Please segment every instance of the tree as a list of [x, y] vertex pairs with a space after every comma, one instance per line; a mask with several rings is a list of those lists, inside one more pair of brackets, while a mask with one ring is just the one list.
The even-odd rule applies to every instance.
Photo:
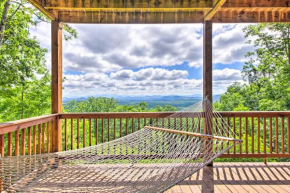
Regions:
[[[45, 64], [45, 55], [47, 50], [41, 47], [35, 36], [31, 38], [29, 31], [31, 26], [35, 26], [40, 22], [48, 22], [49, 20], [40, 12], [30, 5], [25, 1], [19, 0], [17, 1], [8, 0], [0, 2], [0, 57], [0, 121], [8, 121], [16, 119], [20, 119], [38, 115], [41, 115], [50, 111], [50, 97], [51, 93], [50, 88], [50, 77], [49, 72]], [[76, 36], [76, 31], [68, 26], [67, 29], [66, 39], [70, 39]]]
[[235, 110], [259, 110], [263, 111], [278, 110], [290, 110], [290, 38], [290, 24], [259, 24], [257, 25], [250, 25], [244, 28], [245, 36], [254, 40], [249, 40], [247, 44], [253, 44], [256, 48], [253, 52], [249, 52], [246, 56], [250, 59], [243, 67], [242, 75], [244, 80], [246, 83], [242, 85], [237, 83], [229, 87], [225, 94], [221, 95], [220, 102], [218, 102], [214, 105], [220, 110], [226, 110], [230, 111]]

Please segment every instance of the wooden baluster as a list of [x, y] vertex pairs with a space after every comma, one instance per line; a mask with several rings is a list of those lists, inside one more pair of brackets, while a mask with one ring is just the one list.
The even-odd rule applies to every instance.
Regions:
[[254, 117], [251, 117], [251, 153], [254, 153]]
[[246, 154], [248, 154], [248, 117], [245, 118], [246, 123], [244, 124], [246, 124], [245, 127], [245, 139], [246, 141], [245, 146], [246, 144], [245, 150], [246, 148]]
[[[236, 138], [236, 117], [233, 117], [233, 128], [234, 136], [232, 137]], [[236, 154], [236, 144], [233, 149], [234, 152], [232, 153]]]
[[95, 122], [95, 133], [96, 145], [98, 145], [98, 127], [99, 129], [98, 124], [98, 120], [96, 117]]
[[[230, 123], [229, 117], [227, 117], [227, 126], [228, 124], [227, 131], [227, 137], [229, 137], [229, 130], [231, 126]], [[227, 141], [227, 147], [229, 147], [229, 141]], [[228, 149], [227, 153], [230, 153]]]
[[287, 122], [287, 141], [288, 153], [290, 153], [290, 117], [288, 117]]
[[55, 123], [56, 125], [57, 123], [56, 119], [51, 121], [51, 123], [50, 127], [51, 125], [50, 129], [51, 127], [50, 137], [51, 141], [50, 139], [50, 152], [53, 152], [53, 128], [55, 127]]
[[116, 119], [114, 117], [114, 141], [116, 138]]
[[21, 130], [21, 155], [25, 155], [25, 144], [26, 136], [26, 132], [25, 128]]
[[[138, 118], [138, 130], [140, 130], [140, 118]], [[163, 125], [164, 123], [164, 118], [163, 120]], [[164, 125], [163, 126], [164, 128]]]
[[71, 150], [75, 149], [74, 148], [74, 126], [73, 119], [71, 119]]
[[201, 131], [201, 118], [198, 118], [198, 133], [202, 132]]
[[19, 130], [16, 130], [15, 133], [15, 156], [18, 156], [19, 154]]
[[89, 146], [93, 145], [92, 144], [92, 121], [93, 120], [89, 119]]
[[146, 118], [144, 118], [144, 128], [146, 125]]
[[0, 136], [0, 151], [1, 157], [4, 157], [4, 152], [5, 154], [4, 147], [5, 142], [4, 135], [5, 134], [3, 134], [1, 135]]
[[272, 133], [273, 133], [272, 128], [272, 117], [269, 118], [270, 133], [269, 138], [270, 147], [270, 151], [271, 155], [273, 153], [273, 149], [272, 136], [273, 138]]
[[108, 125], [107, 132], [107, 138], [109, 142], [110, 140], [110, 120], [108, 117], [107, 122], [107, 127]]
[[50, 140], [50, 124], [52, 123], [48, 122], [47, 125], [47, 130], [46, 128], [47, 132], [46, 134], [47, 136], [46, 147], [47, 145], [46, 149], [47, 147], [47, 151], [45, 152], [49, 153], [50, 152], [49, 148]]
[[87, 119], [83, 118], [83, 147], [86, 147], [86, 133], [85, 126], [86, 120]]
[[104, 120], [102, 117], [101, 122], [101, 140], [103, 144], [104, 142]]
[[[242, 119], [243, 118], [239, 117], [239, 139], [242, 139]], [[242, 143], [240, 143], [239, 146], [239, 153], [242, 154]]]
[[128, 118], [126, 118], [126, 135], [128, 135]]
[[42, 153], [45, 153], [45, 123], [43, 123], [42, 126]]
[[194, 116], [192, 119], [192, 132], [196, 132], [195, 129], [195, 125]]
[[65, 142], [65, 148], [64, 146], [66, 152], [67, 150], [67, 119], [64, 120], [65, 132], [65, 140], [64, 138]]
[[28, 155], [31, 155], [31, 127], [28, 127], [28, 143], [27, 141], [28, 145]]
[[12, 156], [13, 152], [12, 154], [12, 132], [9, 132], [8, 135], [8, 156]]
[[134, 131], [134, 118], [132, 118], [132, 134]]
[[120, 137], [122, 137], [122, 118], [120, 118]]
[[264, 154], [266, 154], [266, 119], [268, 118], [264, 117], [263, 122], [263, 138], [264, 150]]
[[37, 125], [33, 126], [33, 155], [37, 154], [36, 153], [36, 126]]
[[257, 144], [258, 142], [257, 146], [257, 150], [259, 154], [260, 152], [260, 119], [258, 116], [257, 120], [258, 128], [257, 133], [258, 131], [257, 136]]
[[[219, 136], [217, 135], [219, 135], [218, 132], [218, 120], [219, 119], [215, 118], [215, 135]], [[215, 147], [216, 145], [215, 149], [216, 153], [218, 149], [218, 140], [215, 141]], [[195, 132], [194, 130], [193, 132]], [[193, 119], [194, 121], [194, 118]], [[194, 123], [193, 122], [193, 124], [194, 124]]]
[[281, 117], [281, 145], [282, 145], [281, 149], [282, 153], [285, 153], [285, 148], [284, 133], [284, 117]]
[[79, 119], [77, 119], [77, 149], [81, 148], [80, 147], [79, 145], [80, 139], [79, 135], [80, 137], [79, 133], [80, 135], [79, 127]]
[[39, 123], [38, 128], [38, 154], [41, 154], [41, 126]]
[[278, 153], [279, 152], [278, 143], [278, 117], [276, 117], [275, 122], [275, 131], [276, 129], [275, 134], [275, 138], [276, 136], [275, 143], [275, 152]]

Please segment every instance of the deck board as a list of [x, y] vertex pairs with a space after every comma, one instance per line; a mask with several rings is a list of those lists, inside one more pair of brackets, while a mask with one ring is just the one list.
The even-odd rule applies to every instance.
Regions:
[[213, 167], [206, 167], [178, 184], [174, 186], [170, 189], [165, 192], [168, 193], [200, 193], [198, 192], [206, 193], [210, 192], [235, 193], [239, 192], [244, 193], [244, 192], [273, 193], [277, 192], [282, 193], [290, 193], [290, 162], [286, 162], [268, 163], [266, 164], [258, 162], [242, 162], [238, 163], [232, 162], [231, 163], [225, 162], [216, 162]]

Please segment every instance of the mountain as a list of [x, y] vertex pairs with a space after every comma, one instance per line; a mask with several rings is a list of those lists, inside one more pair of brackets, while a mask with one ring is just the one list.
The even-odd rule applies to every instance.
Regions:
[[[161, 96], [156, 95], [150, 96], [116, 96], [112, 97], [114, 98], [118, 101], [119, 105], [135, 105], [141, 103], [139, 102], [144, 102], [148, 103], [149, 107], [149, 108], [153, 108], [157, 105], [163, 106], [168, 105], [174, 106], [178, 108], [178, 109], [182, 109], [186, 107], [190, 106], [202, 100], [202, 95], [196, 94], [197, 95], [187, 96], [172, 95], [164, 96], [159, 95]], [[86, 97], [74, 98], [69, 98], [65, 97], [64, 96], [63, 101], [64, 104], [70, 101], [71, 100], [84, 100], [88, 99]], [[221, 95], [214, 95], [213, 98], [214, 101], [219, 100], [220, 96]], [[94, 97], [98, 97], [100, 96], [96, 96]]]

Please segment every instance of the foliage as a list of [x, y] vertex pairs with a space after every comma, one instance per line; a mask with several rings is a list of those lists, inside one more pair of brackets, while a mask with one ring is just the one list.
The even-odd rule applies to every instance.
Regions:
[[[30, 28], [35, 26], [40, 22], [48, 22], [49, 20], [40, 12], [25, 1], [21, 0], [15, 1], [7, 0], [0, 2], [0, 30], [1, 28], [0, 58], [0, 122], [8, 121], [12, 120], [25, 118], [45, 114], [50, 112], [50, 95], [51, 97], [50, 84], [51, 80], [49, 72], [45, 64], [45, 55], [47, 50], [41, 47], [36, 37], [31, 37], [30, 32]], [[76, 30], [65, 24], [65, 39], [71, 39], [77, 37]]]
[[118, 101], [117, 100], [113, 98], [99, 97], [90, 97], [86, 100], [78, 100], [80, 101], [72, 100], [68, 102], [68, 103], [64, 105], [64, 111], [67, 112], [158, 112], [171, 111], [175, 111], [179, 110], [175, 107], [169, 105], [165, 105], [164, 107], [157, 105], [153, 108], [149, 109], [149, 107], [148, 103], [144, 102], [140, 102], [139, 104], [135, 105], [118, 105]]
[[224, 94], [220, 96], [220, 101], [214, 104], [217, 109], [223, 111], [243, 111], [247, 110], [252, 111], [267, 111], [290, 110], [290, 83], [289, 85], [290, 77], [290, 24], [260, 24], [256, 25], [250, 25], [244, 28], [245, 36], [251, 38], [247, 43], [252, 44], [257, 48], [253, 52], [249, 52], [246, 56], [250, 59], [244, 65], [242, 73], [245, 84], [236, 83], [230, 86]]

